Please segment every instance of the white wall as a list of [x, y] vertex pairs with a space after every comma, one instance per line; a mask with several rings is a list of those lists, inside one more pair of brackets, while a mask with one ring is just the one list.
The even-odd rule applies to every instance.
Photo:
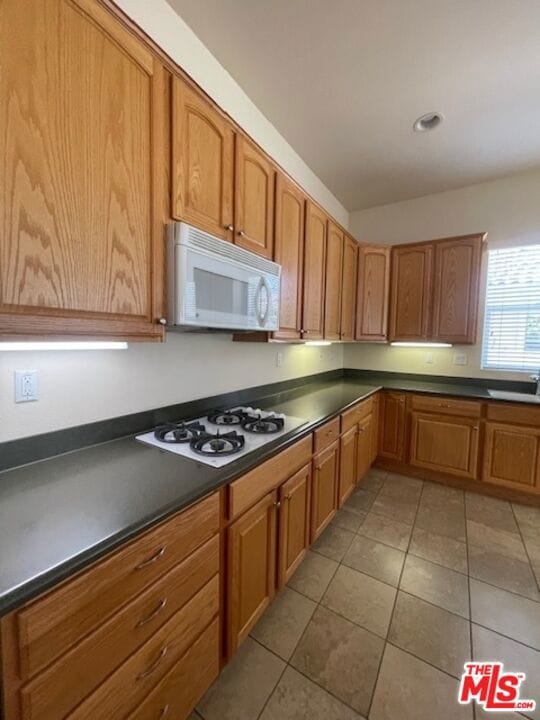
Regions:
[[[488, 231], [488, 248], [540, 243], [540, 170], [412, 200], [373, 208], [351, 214], [350, 229], [356, 238], [363, 241], [396, 244], [483, 231]], [[478, 343], [474, 345], [432, 350], [434, 363], [426, 364], [427, 350], [374, 345], [361, 345], [347, 346], [344, 356], [345, 365], [349, 367], [388, 371], [394, 371], [457, 376], [528, 380], [528, 373], [490, 372], [480, 370], [481, 340], [483, 325], [483, 299], [485, 295], [487, 259], [484, 255], [482, 277]], [[467, 354], [468, 362], [466, 366], [453, 365], [453, 355], [457, 352]]]
[[344, 227], [348, 227], [349, 213], [307, 165], [249, 98], [227, 71], [201, 42], [191, 29], [164, 0], [115, 0], [116, 4], [168, 54], [177, 64], [185, 70], [200, 87], [252, 137], [316, 200]]
[[[170, 333], [165, 344], [131, 344], [125, 351], [72, 351], [0, 353], [0, 442], [203, 397], [340, 368], [343, 364], [343, 346], [316, 347], [237, 343], [233, 343], [229, 335], [201, 335]], [[39, 401], [21, 404], [14, 404], [14, 370], [39, 370]], [[276, 352], [284, 353], [282, 367], [276, 367]]]

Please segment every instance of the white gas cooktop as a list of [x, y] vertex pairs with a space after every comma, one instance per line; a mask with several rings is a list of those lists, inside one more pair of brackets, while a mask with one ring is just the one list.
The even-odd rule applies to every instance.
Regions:
[[281, 413], [241, 406], [212, 412], [205, 416], [190, 421], [165, 424], [150, 432], [137, 436], [137, 440], [165, 451], [171, 452], [214, 467], [221, 467], [240, 458], [306, 423], [305, 419], [285, 415]]

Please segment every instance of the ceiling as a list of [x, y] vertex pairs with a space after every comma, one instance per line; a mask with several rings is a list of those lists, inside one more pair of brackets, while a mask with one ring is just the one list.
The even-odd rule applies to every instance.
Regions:
[[[540, 0], [168, 0], [260, 109], [348, 210], [352, 211], [438, 192], [520, 172], [540, 165]], [[414, 133], [411, 128], [416, 117], [431, 111], [442, 111], [446, 122], [430, 133]]]

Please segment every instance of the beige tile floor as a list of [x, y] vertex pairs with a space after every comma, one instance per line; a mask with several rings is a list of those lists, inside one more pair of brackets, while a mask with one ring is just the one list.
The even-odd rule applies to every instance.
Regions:
[[[191, 720], [399, 720], [506, 720], [523, 717], [516, 714], [487, 713], [457, 705], [456, 696], [463, 663], [470, 659], [500, 659], [511, 669], [528, 673], [521, 697], [540, 699], [540, 510], [372, 469], [314, 546], [287, 586], [273, 602], [236, 655], [199, 704]], [[540, 710], [525, 717], [540, 719]]]

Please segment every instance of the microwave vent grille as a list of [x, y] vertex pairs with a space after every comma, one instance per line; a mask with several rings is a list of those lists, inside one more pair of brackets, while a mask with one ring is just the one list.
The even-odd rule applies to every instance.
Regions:
[[280, 265], [236, 246], [231, 243], [217, 238], [192, 226], [182, 223], [184, 232], [181, 234], [183, 242], [193, 247], [226, 257], [232, 260], [236, 261], [274, 276], [279, 277], [281, 269]]

